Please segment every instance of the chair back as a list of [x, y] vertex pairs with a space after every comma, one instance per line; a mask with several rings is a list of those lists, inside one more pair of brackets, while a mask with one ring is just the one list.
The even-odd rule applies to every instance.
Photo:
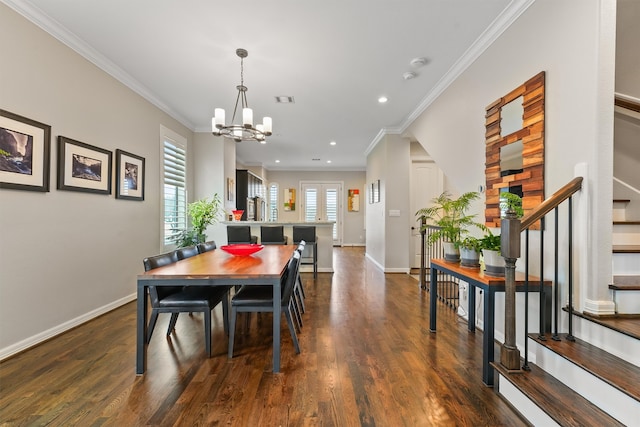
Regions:
[[288, 263], [283, 285], [282, 298], [281, 303], [283, 307], [288, 304], [293, 294], [293, 290], [298, 277], [298, 273], [300, 262], [300, 254], [296, 251], [295, 251]]
[[293, 243], [299, 243], [302, 241], [306, 241], [307, 243], [311, 243], [316, 242], [316, 226], [293, 226]]
[[192, 257], [199, 254], [198, 248], [194, 245], [177, 249], [176, 252], [179, 261], [180, 260], [181, 260]]
[[284, 226], [261, 226], [261, 244], [286, 244], [287, 240], [284, 234]]
[[[143, 260], [144, 269], [146, 271], [165, 266], [178, 261], [177, 251], [173, 251], [171, 252], [151, 257], [148, 257]], [[149, 286], [149, 291], [152, 307], [158, 306], [158, 301], [174, 293], [181, 291], [182, 287], [161, 287]]]
[[207, 252], [213, 250], [217, 248], [215, 241], [212, 240], [207, 242], [201, 243], [197, 245], [198, 252], [201, 253]]
[[251, 243], [251, 233], [250, 226], [227, 226], [227, 235], [229, 244], [240, 243]]

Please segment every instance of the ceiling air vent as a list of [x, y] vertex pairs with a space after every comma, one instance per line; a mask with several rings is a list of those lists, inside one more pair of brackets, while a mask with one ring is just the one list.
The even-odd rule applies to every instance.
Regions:
[[292, 96], [277, 96], [275, 97], [276, 103], [295, 103], [294, 97]]

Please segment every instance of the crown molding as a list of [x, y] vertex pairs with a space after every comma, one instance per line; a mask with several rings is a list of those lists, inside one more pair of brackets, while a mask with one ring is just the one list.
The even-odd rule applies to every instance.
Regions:
[[41, 10], [30, 3], [22, 0], [0, 0], [12, 9], [74, 51], [123, 84], [161, 110], [172, 117], [191, 130], [196, 126], [184, 117], [173, 110], [166, 104], [158, 98], [146, 87], [126, 72], [64, 27], [58, 22], [52, 19]]

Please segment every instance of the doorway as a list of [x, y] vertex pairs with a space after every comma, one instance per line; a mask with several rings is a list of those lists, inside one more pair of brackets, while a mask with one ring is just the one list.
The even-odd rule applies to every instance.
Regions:
[[333, 232], [333, 246], [342, 246], [343, 205], [342, 207], [343, 182], [333, 182], [323, 181], [321, 182], [301, 182], [302, 206], [302, 220], [306, 222], [321, 221], [334, 221]]
[[411, 208], [411, 226], [410, 268], [420, 268], [420, 261], [422, 254], [420, 227], [420, 223], [416, 221], [415, 212], [422, 208], [428, 207], [431, 205], [430, 201], [441, 194], [443, 190], [444, 182], [443, 173], [437, 165], [431, 161], [412, 161], [410, 180], [411, 196], [410, 200]]

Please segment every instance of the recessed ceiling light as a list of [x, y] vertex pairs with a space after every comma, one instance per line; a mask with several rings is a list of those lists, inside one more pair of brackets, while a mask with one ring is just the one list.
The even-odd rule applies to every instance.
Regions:
[[330, 160], [325, 161], [328, 163], [332, 163], [332, 161]]
[[295, 103], [294, 97], [292, 96], [275, 96], [276, 103]]
[[335, 146], [337, 144], [336, 141], [332, 141], [331, 140], [330, 145]]
[[275, 163], [280, 163], [280, 160], [275, 160]]
[[378, 98], [378, 102], [381, 103], [386, 103], [388, 100], [386, 96], [382, 96]]
[[403, 75], [403, 79], [406, 80], [410, 80], [416, 77], [418, 75], [414, 72], [410, 71], [409, 72], [405, 72]]

